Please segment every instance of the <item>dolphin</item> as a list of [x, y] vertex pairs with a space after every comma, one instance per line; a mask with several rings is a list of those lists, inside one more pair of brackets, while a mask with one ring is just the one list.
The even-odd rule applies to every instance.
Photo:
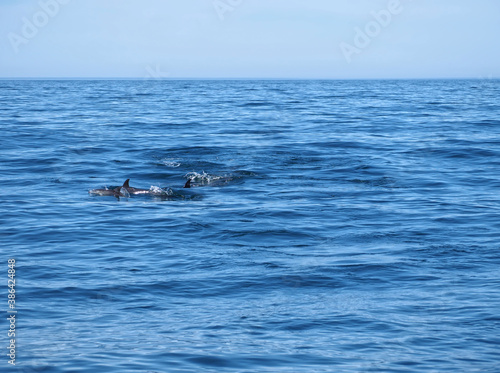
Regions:
[[[145, 189], [130, 187], [129, 183], [130, 179], [127, 179], [122, 186], [116, 187], [112, 189], [94, 189], [89, 191], [90, 194], [102, 196], [113, 196], [118, 198], [121, 197], [129, 197], [132, 195], [153, 195], [156, 193], [149, 189]], [[191, 188], [191, 178], [185, 183], [184, 188]]]

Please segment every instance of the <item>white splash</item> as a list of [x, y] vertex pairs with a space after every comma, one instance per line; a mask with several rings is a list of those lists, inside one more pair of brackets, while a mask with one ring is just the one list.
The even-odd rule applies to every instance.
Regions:
[[214, 181], [222, 178], [222, 176], [213, 175], [209, 174], [204, 171], [202, 173], [192, 172], [189, 173], [185, 175], [185, 177], [191, 179], [192, 181], [204, 184], [208, 184]]
[[163, 159], [162, 162], [165, 166], [173, 168], [176, 168], [181, 166], [181, 163], [177, 161], [179, 160], [173, 159], [172, 159], [166, 158], [168, 159]]
[[185, 175], [186, 178], [191, 179], [191, 181], [198, 184], [205, 185], [219, 186], [228, 182], [234, 178], [229, 175], [215, 175], [209, 174], [204, 171], [202, 173], [192, 172]]
[[166, 196], [170, 196], [173, 195], [173, 190], [169, 188], [164, 188], [166, 189], [161, 188], [158, 186], [151, 186], [150, 189], [151, 194], [156, 195]]

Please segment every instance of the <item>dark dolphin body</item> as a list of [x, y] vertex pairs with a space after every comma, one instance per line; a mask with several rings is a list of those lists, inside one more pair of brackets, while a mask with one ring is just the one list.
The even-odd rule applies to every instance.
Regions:
[[[113, 196], [118, 198], [121, 197], [128, 197], [132, 195], [155, 195], [156, 193], [149, 189], [134, 188], [129, 186], [129, 179], [127, 179], [122, 186], [117, 187], [113, 189], [94, 189], [89, 191], [90, 194], [102, 196]], [[184, 186], [184, 188], [191, 188], [191, 179], [189, 179]]]

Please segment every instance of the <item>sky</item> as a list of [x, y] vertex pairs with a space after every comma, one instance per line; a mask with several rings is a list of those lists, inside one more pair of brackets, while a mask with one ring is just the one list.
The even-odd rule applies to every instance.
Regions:
[[0, 78], [7, 78], [230, 78], [314, 79], [500, 78], [500, 0], [182, 0], [0, 0]]

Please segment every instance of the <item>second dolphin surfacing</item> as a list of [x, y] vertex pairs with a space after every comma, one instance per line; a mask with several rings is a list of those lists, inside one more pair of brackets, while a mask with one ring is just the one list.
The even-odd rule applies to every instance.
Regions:
[[[159, 194], [155, 191], [150, 189], [145, 189], [130, 187], [129, 183], [130, 179], [127, 179], [122, 186], [117, 187], [112, 189], [94, 189], [89, 191], [89, 194], [103, 196], [113, 196], [118, 198], [121, 197], [128, 197], [132, 195], [155, 195]], [[184, 188], [191, 188], [191, 179], [189, 179], [184, 186]]]

